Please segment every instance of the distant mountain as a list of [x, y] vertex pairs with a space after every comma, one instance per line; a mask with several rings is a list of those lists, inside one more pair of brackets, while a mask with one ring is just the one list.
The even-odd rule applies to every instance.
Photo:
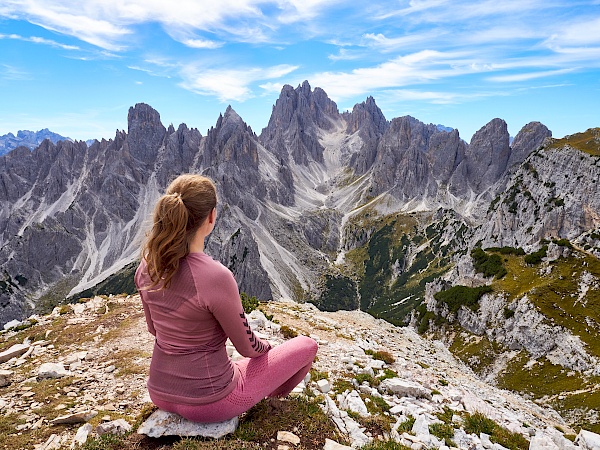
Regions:
[[17, 132], [17, 136], [11, 133], [1, 136], [0, 137], [0, 155], [3, 155], [20, 146], [24, 146], [32, 150], [37, 147], [47, 138], [55, 144], [60, 141], [72, 141], [72, 138], [65, 137], [51, 131], [47, 128], [35, 132], [26, 130], [21, 130]]

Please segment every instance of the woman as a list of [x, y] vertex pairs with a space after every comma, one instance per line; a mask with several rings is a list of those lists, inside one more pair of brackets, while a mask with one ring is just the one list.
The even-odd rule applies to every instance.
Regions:
[[[249, 327], [244, 313], [235, 279], [228, 269], [204, 253], [204, 242], [215, 226], [217, 197], [215, 186], [209, 179], [199, 175], [188, 174], [177, 177], [158, 201], [154, 212], [153, 225], [142, 253], [142, 260], [136, 272], [135, 281], [140, 292], [149, 332], [156, 337], [147, 386], [152, 400], [158, 407], [197, 422], [217, 422], [230, 419], [242, 413], [266, 397], [285, 397], [304, 378], [311, 366], [317, 351], [317, 343], [308, 337], [300, 336], [274, 348], [266, 341], [258, 338]], [[238, 352], [246, 359], [234, 362], [228, 356], [225, 344], [228, 336]]]

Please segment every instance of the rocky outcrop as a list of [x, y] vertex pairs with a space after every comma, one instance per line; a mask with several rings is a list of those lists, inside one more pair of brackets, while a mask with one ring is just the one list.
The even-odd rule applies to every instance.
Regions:
[[298, 165], [307, 165], [310, 161], [323, 162], [323, 147], [319, 141], [318, 130], [330, 130], [339, 117], [336, 103], [330, 100], [322, 89], [317, 88], [313, 91], [306, 80], [302, 85], [295, 89], [288, 85], [284, 86], [280, 95], [274, 106], [271, 117], [267, 126], [260, 135], [260, 140], [267, 149], [287, 162], [289, 156]]

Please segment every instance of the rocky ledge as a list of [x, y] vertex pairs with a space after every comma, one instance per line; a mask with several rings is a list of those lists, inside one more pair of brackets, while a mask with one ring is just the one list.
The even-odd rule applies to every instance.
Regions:
[[[287, 449], [409, 448], [414, 449], [502, 449], [506, 448], [553, 449], [600, 449], [600, 436], [585, 430], [572, 431], [556, 411], [540, 406], [509, 391], [497, 389], [483, 382], [467, 367], [455, 359], [441, 343], [423, 339], [410, 328], [399, 328], [359, 311], [321, 312], [311, 305], [288, 302], [271, 302], [250, 313], [249, 322], [256, 332], [276, 345], [296, 333], [309, 335], [319, 343], [319, 352], [311, 374], [292, 394], [318, 403], [338, 430], [317, 445], [309, 442], [294, 429], [279, 429], [262, 448]], [[34, 448], [40, 450], [83, 447], [103, 434], [159, 436], [163, 435], [212, 436], [193, 423], [184, 424], [176, 417], [157, 417], [164, 413], [155, 410], [146, 394], [145, 383], [153, 344], [152, 337], [147, 332], [138, 296], [94, 297], [82, 303], [57, 307], [50, 315], [32, 317], [19, 324], [13, 323], [0, 336], [0, 442], [7, 448]], [[395, 442], [398, 447], [376, 447], [382, 442]], [[474, 429], [474, 420], [487, 424], [487, 428]], [[233, 432], [238, 424], [235, 420], [224, 434]], [[233, 359], [240, 356], [230, 347]], [[379, 427], [368, 426], [376, 421]]]

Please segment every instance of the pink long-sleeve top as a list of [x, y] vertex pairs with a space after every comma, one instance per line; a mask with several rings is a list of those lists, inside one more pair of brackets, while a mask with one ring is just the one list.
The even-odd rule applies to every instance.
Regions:
[[239, 374], [227, 353], [225, 344], [228, 337], [240, 354], [246, 357], [256, 357], [267, 352], [271, 348], [269, 343], [258, 338], [249, 327], [243, 310], [237, 285], [232, 273], [224, 266], [204, 253], [191, 253], [180, 261], [180, 266], [167, 289], [148, 288], [151, 284], [143, 259], [136, 272], [135, 279], [143, 304], [148, 331], [156, 337], [147, 386], [152, 398], [173, 403], [192, 405], [207, 404], [223, 398], [235, 388]]

